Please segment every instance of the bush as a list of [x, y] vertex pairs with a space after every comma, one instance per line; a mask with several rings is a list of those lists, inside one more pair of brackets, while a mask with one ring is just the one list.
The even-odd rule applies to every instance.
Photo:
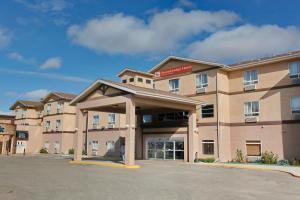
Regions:
[[41, 154], [48, 154], [48, 150], [45, 148], [41, 148], [40, 151]]
[[289, 165], [289, 161], [284, 159], [280, 160], [279, 160], [277, 164], [283, 166], [288, 166]]
[[243, 163], [247, 162], [246, 161], [246, 160], [242, 152], [242, 150], [237, 149], [236, 154], [236, 158], [235, 156], [234, 162]]
[[294, 166], [300, 166], [300, 161], [296, 159], [293, 160], [293, 162], [292, 160], [290, 164]]
[[203, 158], [195, 159], [195, 162], [202, 162], [207, 163], [211, 163], [215, 162], [215, 158], [211, 157], [209, 158]]
[[266, 152], [262, 153], [262, 157], [261, 159], [263, 164], [277, 164], [278, 159], [278, 155], [276, 155], [272, 152], [264, 151]]
[[69, 155], [73, 155], [74, 153], [74, 149], [72, 148], [70, 149], [69, 149], [68, 153]]
[[87, 152], [84, 150], [82, 150], [82, 155], [87, 155]]

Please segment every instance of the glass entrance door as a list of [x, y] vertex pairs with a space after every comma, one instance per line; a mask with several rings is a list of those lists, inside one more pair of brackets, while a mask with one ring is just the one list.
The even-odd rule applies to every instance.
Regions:
[[183, 160], [184, 158], [184, 143], [183, 139], [171, 140], [171, 141], [167, 139], [164, 140], [160, 139], [150, 139], [147, 144], [147, 158], [150, 159], [154, 159], [173, 160]]

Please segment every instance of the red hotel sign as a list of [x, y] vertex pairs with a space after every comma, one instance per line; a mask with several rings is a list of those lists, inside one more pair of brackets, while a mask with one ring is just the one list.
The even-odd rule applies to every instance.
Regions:
[[155, 76], [158, 77], [164, 77], [172, 75], [180, 74], [188, 72], [191, 72], [192, 70], [192, 65], [184, 65], [182, 66], [176, 67], [165, 70], [161, 70], [161, 71], [155, 73]]

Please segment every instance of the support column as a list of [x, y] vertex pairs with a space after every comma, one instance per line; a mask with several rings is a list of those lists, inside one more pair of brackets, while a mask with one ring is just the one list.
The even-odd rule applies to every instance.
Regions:
[[128, 98], [128, 99], [126, 102], [126, 121], [127, 131], [125, 139], [125, 164], [128, 165], [134, 165], [135, 163], [135, 130], [136, 126], [135, 107], [135, 103], [134, 99], [130, 98]]
[[2, 150], [2, 154], [5, 155], [7, 154], [7, 138], [5, 134], [3, 137]]
[[15, 143], [15, 139], [16, 139], [14, 135], [13, 137], [12, 135], [11, 140], [10, 153], [11, 155], [15, 153], [14, 151]]
[[74, 160], [79, 161], [81, 161], [82, 157], [83, 143], [83, 137], [84, 137], [83, 133], [85, 120], [84, 120], [86, 116], [84, 115], [83, 111], [78, 108], [77, 107], [76, 116], [76, 129], [74, 141]]
[[190, 159], [188, 159], [190, 163], [193, 163], [195, 159], [195, 155], [197, 151], [198, 147], [197, 145], [198, 143], [198, 134], [196, 122], [196, 108], [195, 110], [189, 111], [188, 128], [188, 140], [189, 144], [188, 145], [189, 149], [188, 158]]

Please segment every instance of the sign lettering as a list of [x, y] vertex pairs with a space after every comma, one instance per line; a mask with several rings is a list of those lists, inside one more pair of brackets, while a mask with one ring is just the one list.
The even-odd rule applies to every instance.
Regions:
[[191, 72], [192, 70], [192, 65], [184, 65], [182, 66], [176, 67], [165, 70], [161, 70], [161, 71], [155, 73], [155, 76], [158, 77], [164, 77], [173, 75], [180, 74], [188, 72]]

